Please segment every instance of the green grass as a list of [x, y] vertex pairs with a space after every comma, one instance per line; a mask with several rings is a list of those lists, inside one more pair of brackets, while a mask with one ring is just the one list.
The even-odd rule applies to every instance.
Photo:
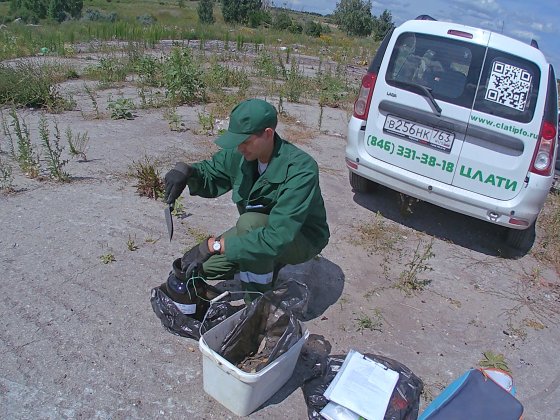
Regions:
[[[335, 29], [330, 33], [319, 38], [261, 27], [254, 28], [225, 24], [218, 4], [213, 8], [216, 21], [213, 25], [200, 25], [196, 10], [197, 2], [185, 1], [185, 8], [180, 8], [176, 0], [119, 0], [108, 2], [104, 0], [85, 0], [83, 13], [89, 8], [98, 10], [105, 14], [117, 13], [119, 19], [116, 23], [81, 21], [72, 21], [54, 25], [48, 22], [41, 22], [41, 26], [29, 26], [11, 23], [0, 32], [0, 60], [37, 54], [41, 47], [47, 47], [51, 53], [62, 55], [71, 55], [75, 52], [71, 45], [79, 42], [117, 40], [143, 41], [148, 47], [163, 39], [197, 39], [208, 40], [212, 39], [229, 40], [230, 45], [235, 46], [259, 43], [271, 46], [299, 44], [300, 50], [316, 54], [320, 51], [327, 57], [333, 60], [342, 62], [357, 58], [369, 61], [378, 46], [371, 38], [349, 38], [343, 33]], [[142, 15], [151, 15], [157, 20], [154, 25], [143, 26], [136, 21], [136, 17]], [[297, 19], [304, 21], [308, 16], [290, 12]], [[0, 3], [0, 11], [4, 10], [7, 16], [8, 3]]]

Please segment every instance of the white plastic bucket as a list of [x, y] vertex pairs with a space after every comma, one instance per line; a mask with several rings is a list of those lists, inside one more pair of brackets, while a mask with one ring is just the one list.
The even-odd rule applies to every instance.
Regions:
[[239, 311], [204, 334], [199, 341], [199, 347], [203, 356], [203, 381], [204, 391], [234, 413], [240, 416], [247, 416], [266, 401], [280, 389], [290, 378], [296, 365], [302, 347], [309, 335], [308, 330], [301, 324], [303, 334], [302, 338], [285, 353], [257, 373], [248, 373], [241, 370], [219, 355], [215, 350], [219, 349], [225, 336], [233, 329], [236, 322], [240, 317], [243, 311]]

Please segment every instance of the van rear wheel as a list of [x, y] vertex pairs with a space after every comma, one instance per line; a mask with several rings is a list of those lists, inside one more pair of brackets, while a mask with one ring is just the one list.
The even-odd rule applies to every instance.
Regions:
[[509, 228], [507, 232], [505, 240], [506, 244], [515, 249], [523, 251], [528, 251], [532, 246], [534, 242], [536, 233], [535, 230], [535, 221], [531, 226], [524, 230], [520, 230], [514, 229]]
[[362, 177], [351, 171], [349, 171], [349, 178], [350, 184], [354, 191], [364, 193], [370, 192], [374, 190], [377, 184], [363, 177]]

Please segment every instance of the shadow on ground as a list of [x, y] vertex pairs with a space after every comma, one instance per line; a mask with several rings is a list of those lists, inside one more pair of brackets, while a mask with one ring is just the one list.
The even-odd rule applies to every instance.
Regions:
[[[318, 255], [317, 257], [307, 262], [296, 265], [288, 265], [282, 268], [278, 277], [278, 281], [292, 279], [297, 281], [306, 285], [309, 291], [309, 299], [306, 312], [302, 321], [308, 321], [320, 316], [333, 304], [337, 302], [343, 291], [345, 277], [341, 268], [331, 261]], [[241, 283], [236, 273], [235, 279], [221, 281], [212, 285], [222, 291], [228, 291], [234, 295], [230, 300], [242, 299], [244, 293], [241, 288]]]
[[293, 279], [305, 284], [309, 290], [309, 300], [307, 310], [303, 321], [308, 321], [320, 316], [333, 304], [337, 302], [342, 293], [344, 286], [344, 273], [340, 267], [328, 259], [319, 256], [305, 263], [293, 266], [286, 266], [280, 271], [279, 278], [286, 279]]
[[407, 214], [403, 209], [401, 195], [397, 192], [378, 185], [374, 192], [366, 194], [355, 192], [354, 201], [359, 205], [375, 213], [379, 212], [386, 218], [413, 229], [469, 249], [488, 255], [509, 258], [518, 258], [524, 256], [529, 249], [522, 251], [513, 249], [505, 244], [504, 239], [506, 232], [506, 228], [448, 210], [423, 201], [412, 200], [411, 209], [412, 213]]

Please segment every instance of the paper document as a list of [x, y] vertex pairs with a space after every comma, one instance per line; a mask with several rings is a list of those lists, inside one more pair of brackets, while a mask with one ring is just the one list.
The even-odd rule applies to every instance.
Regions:
[[369, 420], [383, 420], [392, 394], [399, 377], [398, 372], [392, 370], [379, 363], [367, 358], [355, 350], [350, 350], [341, 368], [323, 395], [330, 400], [349, 409], [355, 413]]

